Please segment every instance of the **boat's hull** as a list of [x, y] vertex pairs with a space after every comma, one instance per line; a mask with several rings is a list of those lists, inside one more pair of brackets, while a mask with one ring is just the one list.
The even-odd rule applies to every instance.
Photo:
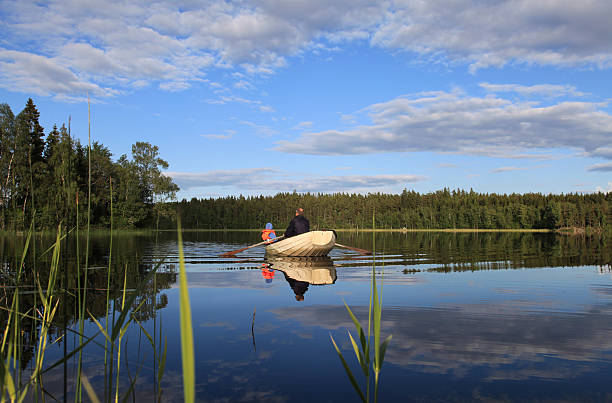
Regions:
[[334, 231], [312, 231], [278, 241], [266, 246], [266, 254], [274, 256], [326, 256], [334, 246], [336, 238]]

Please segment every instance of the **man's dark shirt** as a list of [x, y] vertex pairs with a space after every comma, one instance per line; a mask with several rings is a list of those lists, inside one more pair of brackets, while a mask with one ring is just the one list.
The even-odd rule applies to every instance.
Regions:
[[284, 234], [285, 238], [286, 238], [308, 232], [310, 227], [308, 219], [301, 215], [296, 215], [291, 221], [289, 225]]

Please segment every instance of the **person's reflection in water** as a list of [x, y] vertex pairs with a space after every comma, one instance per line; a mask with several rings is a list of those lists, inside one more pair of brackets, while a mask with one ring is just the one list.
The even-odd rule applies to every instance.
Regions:
[[273, 270], [269, 267], [272, 265], [263, 262], [261, 271], [266, 283], [271, 283], [273, 279], [275, 274]]
[[308, 289], [309, 284], [308, 282], [300, 281], [293, 279], [289, 277], [284, 273], [283, 273], [287, 282], [288, 282], [290, 286], [294, 292], [296, 301], [303, 301], [304, 299], [304, 295]]

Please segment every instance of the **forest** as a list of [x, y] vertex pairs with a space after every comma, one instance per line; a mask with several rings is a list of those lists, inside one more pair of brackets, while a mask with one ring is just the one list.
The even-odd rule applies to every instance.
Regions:
[[[376, 229], [557, 229], [569, 228], [598, 233], [609, 231], [612, 223], [612, 192], [585, 194], [545, 195], [537, 193], [504, 195], [479, 193], [471, 191], [443, 189], [439, 191], [423, 194], [405, 189], [401, 194], [389, 194], [373, 193], [367, 195], [339, 193], [334, 194], [280, 193], [274, 196], [244, 197], [233, 197], [184, 200], [173, 204], [179, 212], [184, 228], [219, 229], [263, 228], [268, 221], [277, 229], [285, 230], [297, 207], [302, 207], [311, 223], [311, 228], [356, 229], [371, 229], [374, 214]], [[164, 226], [172, 226], [172, 222], [165, 222]]]
[[62, 224], [70, 228], [89, 223], [93, 227], [109, 227], [112, 213], [114, 228], [135, 228], [152, 227], [159, 216], [166, 213], [166, 202], [175, 198], [178, 186], [160, 172], [169, 166], [159, 155], [158, 147], [145, 142], [138, 142], [133, 145], [131, 156], [122, 155], [114, 162], [110, 150], [98, 142], [84, 145], [70, 133], [70, 121], [59, 128], [55, 125], [46, 135], [39, 121], [40, 114], [32, 99], [28, 99], [24, 109], [16, 116], [6, 103], [0, 105], [0, 231], [23, 231], [33, 225], [35, 229], [53, 229]]
[[278, 231], [285, 228], [297, 207], [304, 208], [313, 228], [356, 229], [370, 229], [375, 215], [377, 229], [568, 229], [599, 233], [612, 231], [612, 192], [604, 193], [546, 195], [538, 193], [518, 194], [488, 194], [471, 191], [445, 189], [424, 194], [405, 189], [401, 194], [294, 193], [279, 193], [273, 196], [234, 196], [176, 201], [177, 185], [161, 171], [168, 168], [168, 163], [159, 157], [158, 147], [145, 142], [138, 142], [132, 146], [132, 156], [122, 155], [114, 162], [111, 151], [98, 142], [84, 145], [70, 133], [70, 125], [54, 126], [46, 135], [39, 122], [40, 114], [31, 98], [27, 100], [24, 110], [15, 116], [7, 104], [0, 104], [0, 231], [25, 231], [33, 222], [36, 229], [55, 229], [61, 222], [68, 227], [87, 224], [88, 219], [92, 228], [108, 228], [112, 222], [115, 229], [177, 229], [177, 215], [186, 229], [260, 229], [270, 221]]

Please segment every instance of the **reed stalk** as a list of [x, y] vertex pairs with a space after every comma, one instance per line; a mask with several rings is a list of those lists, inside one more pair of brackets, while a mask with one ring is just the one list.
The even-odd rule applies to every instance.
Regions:
[[[82, 332], [80, 332], [83, 317], [82, 312], [81, 276], [80, 273], [80, 235], [79, 228], [80, 230], [79, 219], [79, 208], [78, 187], [76, 190], [76, 234], [75, 238], [76, 242], [76, 263], [77, 285], [77, 303], [75, 315], [79, 322], [79, 344], [82, 344]], [[77, 366], [77, 372], [78, 376], [76, 385], [75, 400], [77, 403], [81, 401], [81, 379], [82, 351], [80, 351], [78, 355]]]
[[[110, 282], [112, 266], [113, 231], [113, 193], [112, 178], [110, 178], [110, 212], [111, 216], [110, 221], [110, 237], [109, 254], [107, 272], [107, 285], [105, 307], [105, 329], [108, 334], [109, 327], [109, 311], [110, 289]], [[105, 377], [108, 370], [107, 366], [108, 360], [108, 339], [105, 338], [104, 351], [104, 371]], [[105, 389], [105, 401], [106, 399], [106, 387]]]
[[[365, 390], [359, 386], [359, 382], [353, 372], [350, 368], [343, 354], [331, 334], [330, 335], [331, 340], [349, 380], [362, 402], [369, 403], [370, 399], [371, 375], [374, 374], [374, 402], [378, 402], [378, 392], [380, 379], [380, 375], [387, 347], [391, 340], [392, 336], [390, 334], [381, 344], [382, 316], [382, 280], [381, 283], [380, 294], [376, 283], [375, 234], [373, 234], [373, 246], [372, 253], [373, 259], [370, 292], [370, 297], [368, 309], [368, 318], [367, 335], [357, 318], [348, 305], [344, 302], [346, 309], [355, 327], [358, 336], [359, 344], [355, 341], [355, 339], [349, 330], [348, 333], [349, 339], [365, 381]], [[374, 337], [374, 357], [371, 357], [371, 338]], [[375, 215], [373, 212], [373, 228], [375, 228]]]
[[[41, 284], [37, 269], [34, 265], [39, 257], [35, 253], [35, 218], [36, 212], [33, 207], [30, 225], [19, 259], [16, 239], [14, 265], [17, 269], [13, 294], [0, 309], [7, 311], [6, 327], [0, 331], [0, 351], [3, 358], [0, 362], [0, 402], [45, 401], [48, 394], [43, 384], [43, 375], [60, 365], [64, 364], [64, 400], [68, 398], [66, 387], [67, 362], [76, 360], [75, 387], [74, 401], [79, 402], [83, 400], [83, 388], [91, 401], [99, 401], [83, 369], [83, 350], [92, 341], [104, 348], [105, 376], [105, 400], [110, 402], [114, 394], [114, 402], [126, 401], [133, 392], [140, 369], [132, 376], [126, 363], [130, 385], [124, 396], [120, 396], [120, 376], [123, 339], [133, 320], [138, 322], [134, 316], [146, 301], [137, 304], [137, 299], [153, 279], [156, 294], [157, 288], [155, 275], [163, 259], [141, 280], [133, 292], [127, 288], [127, 263], [124, 269], [124, 278], [120, 312], [115, 319], [116, 303], [112, 302], [113, 314], [110, 318], [113, 235], [113, 184], [111, 179], [110, 186], [111, 210], [109, 255], [107, 271], [105, 319], [104, 327], [87, 309], [87, 300], [91, 223], [91, 125], [90, 102], [88, 97], [89, 140], [88, 145], [88, 193], [87, 220], [84, 273], [81, 273], [79, 191], [73, 195], [76, 207], [76, 291], [77, 300], [74, 315], [78, 324], [78, 331], [64, 323], [64, 334], [52, 342], [50, 337], [54, 320], [60, 305], [60, 291], [65, 301], [70, 294], [67, 273], [68, 267], [64, 268], [63, 287], [58, 286], [58, 276], [62, 249], [61, 244], [72, 230], [63, 234], [62, 223], [58, 226], [54, 244], [41, 255], [52, 252], [47, 285]], [[193, 337], [181, 239], [179, 243], [181, 250], [181, 325], [182, 337], [183, 354], [191, 350], [190, 357], [184, 359], [184, 366], [192, 368], [186, 371], [185, 401], [193, 402], [195, 393], [195, 372], [193, 358]], [[154, 364], [156, 371], [156, 400], [161, 401], [161, 383], [166, 363], [167, 337], [162, 345], [162, 330], [160, 321], [159, 347], [139, 322], [142, 331], [150, 341], [156, 357]], [[33, 272], [34, 303], [32, 307], [22, 307], [22, 276], [27, 261], [33, 261], [32, 267], [27, 268]], [[29, 320], [31, 324], [31, 335], [37, 332], [31, 369], [21, 367], [24, 331]], [[60, 340], [64, 341], [64, 357], [45, 367], [45, 354], [51, 346]], [[87, 314], [100, 330], [92, 336], [86, 337], [84, 333], [84, 323]], [[68, 332], [73, 332], [75, 349], [68, 353], [66, 347]], [[32, 174], [30, 169], [31, 202], [34, 207], [34, 192]], [[93, 341], [101, 332], [106, 340], [103, 345]], [[70, 215], [66, 207], [65, 223]], [[112, 361], [116, 351], [116, 364]], [[70, 119], [68, 133], [70, 139]], [[13, 210], [17, 208], [13, 200]], [[67, 166], [70, 172], [70, 159]], [[64, 319], [68, 316], [64, 310]], [[154, 336], [158, 332], [154, 327]]]
[[[23, 249], [19, 266], [15, 282], [16, 288], [12, 300], [6, 327], [3, 333], [3, 337], [0, 351], [3, 356], [6, 349], [8, 358], [2, 360], [2, 365], [0, 368], [0, 378], [2, 382], [0, 401], [5, 402], [5, 392], [11, 401], [15, 401], [19, 397], [24, 396], [27, 391], [27, 387], [18, 395], [21, 389], [20, 374], [20, 367], [18, 371], [20, 350], [19, 331], [20, 326], [19, 289], [17, 288], [19, 284], [33, 231], [31, 223]], [[17, 373], [18, 377], [17, 383], [11, 373]], [[11, 331], [11, 323], [14, 323], [12, 334]]]
[[183, 249], [182, 234], [180, 220], [177, 216], [178, 226], [179, 269], [180, 297], [180, 318], [181, 340], [182, 357], [183, 379], [184, 401], [187, 403], [193, 403], [195, 399], [195, 373], [194, 354], [193, 337], [191, 313], [187, 282]]
[[43, 293], [40, 283], [37, 281], [39, 295], [43, 305], [43, 309], [41, 323], [41, 330], [39, 334], [34, 371], [29, 382], [35, 384], [38, 380], [42, 395], [42, 378], [39, 373], [42, 371], [45, 352], [47, 348], [48, 338], [48, 333], [59, 304], [59, 300], [55, 295], [56, 282], [59, 265], [61, 238], [60, 228], [58, 227], [55, 246], [54, 246], [52, 259], [48, 282], [46, 292]]
[[[123, 336], [127, 330], [127, 326], [120, 331], [118, 339], [117, 350], [117, 366], [115, 388], [115, 403], [118, 403], [119, 397], [119, 377], [120, 373], [121, 353], [121, 342]], [[127, 281], [127, 264], [125, 265], [124, 278], [123, 289], [121, 307], [121, 311], [124, 312], [125, 308], [125, 301]]]
[[[88, 183], [87, 218], [86, 244], [85, 259], [84, 288], [82, 298], [80, 302], [79, 317], [79, 331], [80, 335], [79, 342], [81, 345], [83, 341], [84, 324], [86, 305], [87, 287], [89, 267], [88, 261], [89, 257], [90, 228], [91, 206], [91, 116], [89, 95], [87, 93], [88, 113]], [[81, 402], [82, 396], [81, 392], [82, 356], [80, 352], [79, 357], [77, 373], [77, 400]]]

